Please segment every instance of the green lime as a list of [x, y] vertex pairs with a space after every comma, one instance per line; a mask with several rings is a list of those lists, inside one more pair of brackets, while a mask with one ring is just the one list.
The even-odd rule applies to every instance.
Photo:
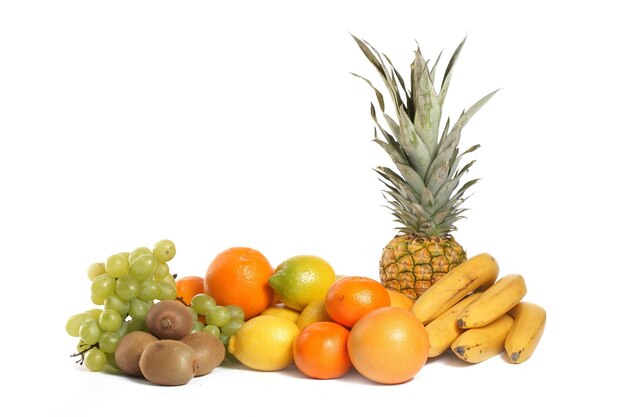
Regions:
[[290, 258], [282, 262], [276, 269], [269, 281], [270, 285], [279, 299], [285, 306], [298, 311], [302, 311], [307, 305], [316, 300], [325, 298], [327, 290], [335, 281], [335, 272], [329, 263], [320, 257], [309, 255], [298, 255]]

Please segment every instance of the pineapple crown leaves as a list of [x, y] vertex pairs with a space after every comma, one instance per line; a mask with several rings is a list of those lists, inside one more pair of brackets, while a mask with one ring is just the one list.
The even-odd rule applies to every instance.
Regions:
[[423, 236], [442, 236], [456, 230], [454, 223], [462, 218], [466, 209], [462, 208], [465, 192], [479, 180], [473, 179], [461, 184], [461, 180], [475, 161], [471, 161], [459, 169], [459, 165], [463, 156], [478, 149], [480, 145], [475, 145], [460, 153], [458, 146], [462, 129], [472, 117], [498, 90], [489, 93], [463, 112], [452, 126], [448, 117], [440, 136], [439, 131], [443, 105], [448, 92], [452, 73], [466, 39], [459, 44], [452, 55], [445, 70], [439, 92], [435, 89], [434, 80], [442, 52], [431, 67], [418, 46], [410, 70], [410, 84], [407, 85], [388, 57], [380, 53], [366, 41], [352, 36], [358, 46], [379, 74], [392, 100], [396, 119], [386, 113], [384, 97], [371, 81], [357, 74], [352, 74], [364, 81], [374, 90], [378, 107], [386, 124], [386, 129], [380, 124], [375, 105], [371, 103], [370, 114], [375, 123], [374, 141], [389, 154], [399, 173], [389, 168], [379, 167], [375, 170], [386, 187], [384, 194], [396, 221], [401, 224], [400, 232], [417, 234]]

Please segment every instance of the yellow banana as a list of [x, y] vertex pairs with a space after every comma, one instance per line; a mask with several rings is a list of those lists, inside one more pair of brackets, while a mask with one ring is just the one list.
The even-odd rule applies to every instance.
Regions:
[[490, 285], [494, 283], [499, 273], [499, 266], [493, 257], [487, 253], [483, 253], [475, 256], [465, 261], [446, 274], [435, 283], [421, 296], [414, 303], [411, 310], [422, 323], [426, 325], [458, 302], [481, 286]]
[[531, 356], [539, 342], [544, 331], [546, 320], [546, 313], [545, 309], [536, 304], [525, 302], [521, 302], [508, 313], [514, 318], [514, 323], [505, 341], [505, 349], [509, 358], [512, 363], [521, 363], [527, 360]]
[[480, 327], [490, 323], [498, 318], [517, 305], [526, 294], [527, 290], [524, 278], [520, 275], [512, 274], [501, 278], [488, 288], [472, 303], [464, 308], [457, 317], [457, 323], [459, 327], [464, 329]]
[[504, 350], [504, 342], [514, 322], [513, 318], [506, 314], [491, 323], [482, 327], [466, 330], [452, 343], [451, 348], [458, 358], [470, 363], [479, 363], [499, 354]]
[[448, 310], [424, 327], [428, 335], [430, 344], [429, 353], [429, 357], [434, 357], [438, 356], [447, 350], [455, 339], [464, 331], [457, 326], [457, 316], [467, 305], [475, 300], [479, 295], [479, 293], [474, 293], [460, 301]]

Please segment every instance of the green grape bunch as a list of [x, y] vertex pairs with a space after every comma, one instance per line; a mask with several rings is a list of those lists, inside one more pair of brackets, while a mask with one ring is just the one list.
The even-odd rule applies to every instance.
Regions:
[[[194, 319], [192, 332], [202, 331], [211, 334], [219, 339], [226, 346], [227, 346], [231, 336], [235, 334], [244, 323], [244, 318], [245, 314], [242, 307], [235, 305], [229, 305], [225, 306], [217, 305], [215, 300], [209, 294], [201, 293], [192, 297], [189, 307], [190, 308]], [[200, 319], [201, 316], [205, 318], [202, 322]], [[178, 299], [183, 302], [182, 298]]]
[[79, 357], [77, 363], [84, 364], [89, 370], [96, 371], [103, 370], [107, 364], [115, 367], [114, 354], [118, 343], [125, 334], [137, 330], [145, 330], [145, 316], [156, 300], [176, 300], [176, 289], [175, 276], [170, 273], [168, 262], [172, 260], [177, 253], [173, 241], [165, 239], [156, 243], [152, 249], [140, 247], [130, 252], [121, 252], [109, 256], [105, 262], [97, 262], [90, 265], [87, 270], [87, 275], [91, 282], [91, 302], [99, 307], [71, 316], [66, 323], [66, 331], [70, 336], [79, 338], [77, 352], [70, 356]]

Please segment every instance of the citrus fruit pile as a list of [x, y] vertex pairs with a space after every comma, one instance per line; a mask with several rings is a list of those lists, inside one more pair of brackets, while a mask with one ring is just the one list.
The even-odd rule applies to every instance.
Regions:
[[422, 367], [428, 358], [429, 342], [424, 326], [409, 309], [413, 303], [408, 297], [385, 288], [378, 280], [359, 276], [337, 276], [331, 265], [320, 257], [309, 255], [293, 256], [280, 263], [275, 270], [260, 252], [249, 248], [230, 248], [217, 255], [207, 270], [204, 290], [219, 302], [239, 305], [246, 313], [246, 321], [230, 339], [227, 347], [229, 354], [246, 367], [260, 371], [279, 371], [293, 364], [306, 376], [318, 379], [339, 378], [353, 369], [372, 381], [388, 384], [396, 384], [410, 380]]

